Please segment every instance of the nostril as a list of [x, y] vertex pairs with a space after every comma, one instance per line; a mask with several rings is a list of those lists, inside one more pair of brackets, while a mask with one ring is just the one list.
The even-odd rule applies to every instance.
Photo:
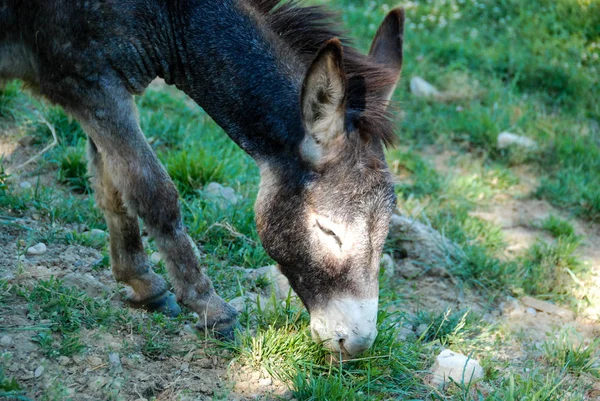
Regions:
[[343, 352], [347, 353], [347, 352], [344, 346], [345, 342], [345, 340], [346, 339], [342, 338], [338, 340], [339, 348], [341, 352]]

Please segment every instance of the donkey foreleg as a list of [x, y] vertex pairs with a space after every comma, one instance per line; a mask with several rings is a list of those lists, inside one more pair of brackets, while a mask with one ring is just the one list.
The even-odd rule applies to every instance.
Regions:
[[[89, 95], [74, 107], [67, 107], [78, 119], [93, 142], [92, 154], [97, 161], [99, 156], [101, 162], [92, 163], [96, 169], [101, 166], [102, 181], [104, 194], [98, 198], [99, 202], [112, 202], [116, 204], [103, 204], [111, 236], [111, 253], [115, 278], [129, 284], [140, 299], [151, 293], [160, 292], [162, 284], [151, 270], [143, 252], [138, 226], [134, 216], [142, 217], [150, 235], [154, 238], [168, 270], [178, 300], [200, 315], [198, 327], [216, 331], [228, 335], [236, 320], [236, 311], [216, 294], [209, 278], [202, 272], [195, 254], [193, 243], [185, 231], [178, 203], [178, 193], [172, 181], [145, 139], [136, 119], [135, 107], [131, 96], [119, 87], [111, 87], [111, 93], [102, 92]], [[121, 203], [115, 203], [115, 198], [120, 198]]]
[[158, 311], [171, 316], [177, 316], [181, 310], [167, 289], [167, 284], [164, 279], [153, 271], [146, 255], [141, 238], [137, 216], [130, 216], [123, 203], [122, 197], [105, 168], [102, 157], [93, 141], [88, 139], [88, 170], [98, 207], [103, 211], [109, 229], [111, 261], [113, 275], [117, 281], [128, 285], [132, 290], [128, 298], [132, 306], [143, 307], [152, 311]]

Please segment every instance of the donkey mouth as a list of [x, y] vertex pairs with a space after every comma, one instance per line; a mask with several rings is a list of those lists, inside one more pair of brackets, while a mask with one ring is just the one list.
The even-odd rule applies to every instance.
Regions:
[[311, 330], [314, 341], [320, 341], [333, 352], [339, 354], [345, 360], [355, 357], [371, 347], [377, 335], [376, 321], [377, 317], [377, 307], [378, 299], [356, 299], [347, 297], [330, 300], [324, 307], [311, 311]]

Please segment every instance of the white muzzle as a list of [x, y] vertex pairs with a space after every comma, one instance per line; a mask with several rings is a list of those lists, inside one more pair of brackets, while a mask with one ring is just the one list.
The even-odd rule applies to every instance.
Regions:
[[311, 310], [311, 330], [314, 341], [323, 342], [325, 346], [334, 352], [342, 353], [344, 357], [354, 357], [365, 351], [371, 347], [377, 335], [376, 324], [377, 320], [378, 298], [370, 299], [356, 299], [348, 297], [331, 299], [325, 307]]

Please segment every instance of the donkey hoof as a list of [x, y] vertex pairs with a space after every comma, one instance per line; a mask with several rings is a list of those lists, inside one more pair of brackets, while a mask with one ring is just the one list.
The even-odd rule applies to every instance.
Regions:
[[181, 309], [177, 302], [174, 294], [170, 291], [166, 291], [166, 292], [156, 297], [146, 301], [138, 302], [130, 302], [133, 307], [141, 308], [149, 311], [150, 312], [159, 312], [169, 317], [176, 317], [181, 313]]
[[235, 337], [235, 329], [238, 325], [237, 318], [235, 317], [230, 321], [225, 321], [219, 322], [209, 327], [208, 328], [204, 322], [196, 324], [196, 329], [204, 333], [207, 330], [217, 339], [225, 341], [233, 341]]
[[203, 332], [207, 331], [213, 334], [215, 338], [226, 341], [234, 339], [235, 329], [238, 325], [237, 316], [237, 312], [232, 308], [225, 310], [222, 317], [217, 319], [212, 322], [207, 322], [206, 320], [200, 319], [196, 325], [196, 327], [199, 331]]

